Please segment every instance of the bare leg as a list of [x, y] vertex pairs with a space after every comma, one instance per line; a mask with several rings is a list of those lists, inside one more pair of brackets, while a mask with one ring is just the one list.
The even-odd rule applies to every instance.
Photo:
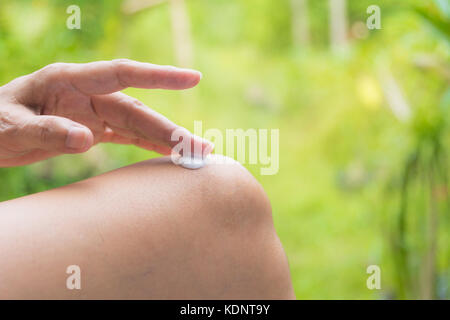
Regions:
[[[168, 158], [158, 158], [116, 170], [75, 184], [10, 201], [0, 203], [0, 298], [84, 298], [88, 299], [105, 298], [210, 299], [278, 299], [294, 298], [286, 257], [273, 227], [270, 205], [262, 188], [250, 174], [237, 163], [229, 165], [210, 165], [195, 171], [183, 169], [172, 164]], [[66, 285], [66, 267], [77, 264], [81, 268], [82, 290], [67, 290]]]

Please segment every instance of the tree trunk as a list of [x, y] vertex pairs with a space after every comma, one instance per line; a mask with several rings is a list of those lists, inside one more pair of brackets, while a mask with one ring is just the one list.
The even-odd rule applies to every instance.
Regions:
[[190, 28], [190, 23], [186, 7], [184, 0], [169, 0], [170, 4], [171, 19], [172, 27], [173, 39], [174, 45], [175, 57], [177, 65], [183, 67], [192, 67], [193, 59], [193, 48], [191, 39]]
[[134, 14], [145, 9], [154, 7], [165, 2], [167, 0], [127, 0], [122, 3], [122, 11], [126, 14]]
[[294, 44], [300, 46], [305, 46], [304, 47], [309, 45], [310, 38], [309, 33], [309, 28], [308, 11], [307, 0], [291, 0], [292, 16], [292, 32], [293, 40]]
[[332, 48], [336, 49], [337, 48], [345, 47], [347, 43], [347, 28], [346, 0], [329, 0], [330, 24], [330, 40]]

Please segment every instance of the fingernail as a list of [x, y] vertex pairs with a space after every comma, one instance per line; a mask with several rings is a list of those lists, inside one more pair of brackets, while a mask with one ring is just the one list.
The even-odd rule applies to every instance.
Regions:
[[67, 148], [74, 149], [81, 149], [85, 147], [87, 140], [87, 133], [84, 129], [76, 127], [72, 127], [69, 131], [65, 142]]

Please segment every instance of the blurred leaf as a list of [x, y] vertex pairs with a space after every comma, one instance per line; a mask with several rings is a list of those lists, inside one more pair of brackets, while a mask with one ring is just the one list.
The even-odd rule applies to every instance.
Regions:
[[435, 3], [438, 8], [443, 15], [447, 20], [450, 19], [450, 4], [449, 0], [434, 0]]
[[447, 0], [442, 1], [440, 0], [436, 0], [436, 10], [432, 11], [424, 7], [417, 7], [413, 10], [419, 15], [431, 26], [434, 31], [444, 37], [447, 42], [450, 42], [450, 33], [449, 12]]

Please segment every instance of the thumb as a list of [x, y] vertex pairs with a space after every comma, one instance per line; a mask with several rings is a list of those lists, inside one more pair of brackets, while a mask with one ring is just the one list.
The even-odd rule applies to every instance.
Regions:
[[41, 115], [31, 117], [24, 123], [23, 128], [19, 133], [19, 142], [23, 147], [33, 149], [39, 149], [49, 151], [56, 151], [62, 153], [79, 153], [87, 151], [93, 144], [93, 135], [90, 129], [85, 126], [66, 118], [55, 116], [42, 116]]

